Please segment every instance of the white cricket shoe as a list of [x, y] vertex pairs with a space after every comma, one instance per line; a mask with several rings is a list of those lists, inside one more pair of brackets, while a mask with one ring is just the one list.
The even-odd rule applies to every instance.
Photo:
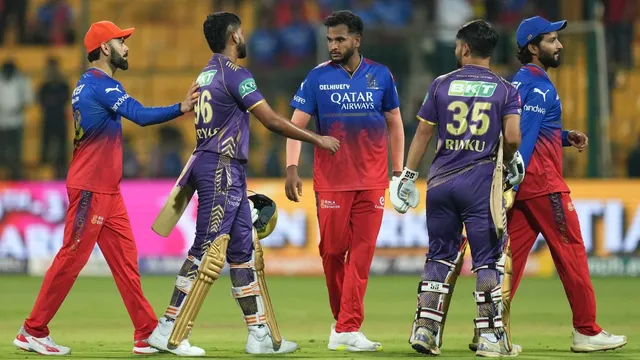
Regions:
[[139, 340], [134, 342], [134, 347], [132, 351], [133, 354], [138, 355], [148, 355], [157, 353], [160, 351], [157, 349], [152, 347], [148, 342], [148, 340]]
[[[480, 335], [479, 334], [479, 329], [474, 329], [474, 335], [472, 341], [469, 345], [469, 349], [474, 352], [476, 352], [478, 347], [478, 343]], [[516, 344], [512, 344], [513, 350], [518, 353], [522, 353], [522, 349], [521, 345]]]
[[39, 338], [29, 335], [25, 330], [22, 326], [13, 342], [13, 344], [22, 350], [30, 352], [35, 352], [42, 355], [68, 355], [72, 350], [68, 347], [57, 345], [50, 336]]
[[411, 347], [417, 352], [422, 354], [436, 356], [440, 354], [441, 352], [436, 342], [435, 336], [427, 329], [423, 327], [420, 327], [416, 330], [414, 339], [411, 342]]
[[282, 354], [295, 352], [298, 348], [297, 343], [283, 339], [279, 349], [275, 351], [269, 327], [261, 324], [262, 325], [254, 325], [248, 326], [248, 336], [245, 351], [250, 354]]
[[488, 357], [492, 358], [509, 357], [516, 357], [520, 354], [516, 350], [514, 345], [511, 350], [512, 351], [508, 351], [502, 338], [495, 342], [489, 340], [484, 337], [480, 336], [478, 342], [476, 353], [476, 357]]
[[351, 332], [337, 333], [335, 330], [335, 325], [331, 325], [331, 334], [329, 339], [328, 348], [335, 351], [352, 351], [356, 352], [365, 351], [382, 351], [382, 345], [378, 342], [373, 342], [367, 339], [363, 333], [359, 332]]
[[627, 344], [627, 337], [623, 335], [613, 335], [603, 330], [598, 334], [593, 336], [589, 336], [581, 334], [575, 329], [573, 331], [573, 344], [570, 349], [574, 352], [581, 353], [611, 350], [620, 348]]
[[168, 348], [168, 342], [174, 326], [174, 321], [170, 321], [166, 317], [162, 317], [158, 322], [158, 324], [152, 333], [148, 340], [149, 344], [158, 350], [170, 352], [179, 356], [191, 356], [193, 357], [205, 355], [205, 350], [196, 346], [192, 346], [187, 339], [183, 340], [176, 348], [172, 349]]

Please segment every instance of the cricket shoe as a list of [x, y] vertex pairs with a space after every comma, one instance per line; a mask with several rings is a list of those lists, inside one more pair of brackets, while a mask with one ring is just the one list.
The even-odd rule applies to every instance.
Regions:
[[335, 325], [331, 325], [331, 334], [329, 339], [328, 348], [335, 351], [351, 351], [355, 352], [372, 351], [383, 351], [382, 345], [378, 342], [373, 342], [367, 339], [363, 333], [359, 332], [345, 332], [339, 333], [335, 331]]
[[183, 340], [177, 347], [172, 349], [168, 347], [169, 338], [173, 330], [175, 322], [173, 320], [169, 320], [165, 317], [162, 317], [158, 322], [158, 324], [147, 341], [153, 347], [159, 350], [169, 352], [179, 356], [191, 356], [193, 357], [205, 355], [205, 350], [196, 346], [192, 346], [187, 339]]
[[138, 355], [147, 355], [154, 354], [159, 352], [159, 350], [151, 346], [148, 342], [148, 340], [138, 340], [134, 342], [133, 354]]
[[50, 336], [43, 337], [39, 338], [34, 336], [29, 335], [22, 326], [13, 342], [19, 349], [30, 352], [35, 352], [41, 355], [69, 355], [72, 350], [68, 347], [57, 345]]
[[[474, 335], [471, 343], [469, 343], [469, 349], [474, 352], [476, 352], [478, 347], [479, 334], [479, 330], [475, 328], [474, 333]], [[522, 348], [521, 346], [516, 344], [512, 344], [513, 350], [514, 350], [518, 353], [522, 353]]]
[[476, 357], [488, 357], [492, 358], [509, 357], [517, 357], [519, 354], [515, 349], [513, 345], [511, 351], [507, 350], [506, 346], [504, 342], [504, 337], [500, 338], [495, 342], [489, 340], [484, 337], [480, 336], [478, 340], [478, 344], [476, 352]]
[[427, 329], [423, 327], [419, 327], [416, 331], [414, 337], [412, 342], [411, 340], [411, 347], [417, 352], [422, 354], [435, 356], [440, 355], [441, 352], [436, 342], [435, 334], [433, 334]]
[[261, 324], [259, 325], [254, 325], [248, 326], [248, 336], [245, 351], [250, 354], [282, 354], [295, 352], [298, 348], [297, 343], [283, 339], [278, 349], [274, 348], [271, 332], [268, 326]]
[[571, 347], [572, 352], [582, 353], [611, 350], [620, 348], [627, 344], [627, 337], [623, 335], [613, 335], [603, 330], [598, 334], [593, 336], [589, 336], [581, 334], [575, 329], [573, 331], [573, 344]]

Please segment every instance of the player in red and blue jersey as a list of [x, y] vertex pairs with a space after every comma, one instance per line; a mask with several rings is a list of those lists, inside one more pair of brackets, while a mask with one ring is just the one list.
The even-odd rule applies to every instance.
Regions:
[[91, 25], [84, 40], [90, 67], [81, 77], [72, 94], [72, 103], [75, 131], [73, 156], [67, 178], [69, 205], [66, 215], [63, 243], [46, 275], [32, 311], [14, 340], [14, 344], [20, 349], [46, 355], [64, 355], [70, 353], [70, 348], [58, 345], [50, 338], [48, 325], [62, 304], [97, 243], [105, 257], [135, 328], [133, 352], [137, 354], [150, 354], [158, 351], [148, 345], [147, 339], [158, 323], [152, 307], [143, 295], [138, 268], [137, 250], [127, 213], [119, 187], [122, 176], [122, 116], [141, 126], [157, 124], [171, 120], [193, 110], [198, 94], [195, 82], [190, 88], [185, 101], [168, 107], [144, 107], [126, 92], [121, 83], [113, 78], [115, 70], [128, 68], [128, 48], [124, 42], [133, 33], [134, 28], [122, 30], [109, 21], [101, 21]]
[[515, 36], [519, 47], [518, 57], [523, 66], [512, 81], [519, 91], [523, 103], [521, 122], [522, 141], [519, 150], [525, 162], [526, 174], [523, 182], [517, 187], [514, 204], [508, 215], [508, 231], [510, 236], [513, 260], [513, 286], [511, 294], [515, 294], [523, 273], [528, 256], [539, 233], [543, 234], [551, 253], [559, 276], [563, 283], [573, 314], [573, 344], [571, 349], [576, 352], [587, 352], [613, 349], [626, 345], [627, 337], [612, 335], [601, 329], [596, 323], [596, 312], [595, 297], [589, 274], [588, 263], [577, 214], [571, 200], [570, 191], [562, 176], [562, 148], [572, 146], [583, 152], [588, 142], [587, 136], [579, 131], [562, 129], [562, 105], [557, 91], [548, 76], [547, 69], [559, 67], [563, 47], [558, 38], [558, 32], [566, 27], [567, 21], [551, 22], [538, 16], [522, 21]]
[[[361, 56], [358, 51], [363, 31], [363, 21], [350, 11], [337, 11], [326, 19], [328, 49], [332, 59], [313, 69], [301, 84], [290, 105], [295, 109], [292, 120], [297, 126], [306, 127], [313, 115], [318, 133], [335, 137], [341, 142], [341, 150], [333, 155], [326, 151], [315, 147], [314, 166], [314, 183], [321, 240], [319, 245], [332, 312], [336, 323], [332, 328], [328, 346], [331, 350], [344, 349], [350, 351], [376, 351], [381, 349], [380, 343], [369, 341], [360, 331], [364, 315], [364, 298], [370, 269], [383, 216], [386, 189], [389, 185], [388, 168], [388, 149], [390, 145], [393, 170], [401, 174], [404, 153], [404, 135], [398, 97], [394, 79], [388, 68]], [[301, 147], [300, 141], [287, 140], [287, 169], [286, 194], [290, 200], [298, 202], [302, 186], [297, 170]]]

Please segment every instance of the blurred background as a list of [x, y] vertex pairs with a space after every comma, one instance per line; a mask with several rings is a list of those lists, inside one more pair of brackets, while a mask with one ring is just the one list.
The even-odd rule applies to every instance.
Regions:
[[[328, 59], [322, 19], [336, 9], [351, 9], [364, 19], [365, 34], [361, 51], [365, 56], [388, 66], [396, 77], [401, 100], [408, 147], [416, 125], [415, 114], [432, 78], [455, 68], [454, 45], [456, 29], [471, 18], [486, 18], [500, 29], [501, 41], [493, 63], [496, 71], [508, 79], [520, 66], [515, 57], [515, 29], [523, 18], [538, 14], [553, 20], [568, 19], [570, 26], [560, 34], [565, 47], [562, 66], [550, 72], [563, 100], [563, 127], [587, 132], [591, 138], [588, 155], [565, 151], [565, 176], [570, 177], [634, 177], [640, 174], [639, 128], [636, 119], [640, 107], [639, 36], [634, 24], [638, 16], [638, 0], [564, 0], [560, 1], [494, 0], [210, 0], [108, 0], [1, 0], [0, 5], [0, 59], [3, 63], [3, 75], [0, 79], [0, 138], [2, 149], [0, 179], [64, 179], [72, 150], [72, 125], [69, 94], [86, 65], [82, 43], [85, 32], [91, 22], [108, 19], [123, 27], [136, 26], [136, 33], [127, 41], [130, 48], [130, 69], [116, 74], [130, 94], [147, 106], [172, 104], [182, 99], [188, 86], [206, 63], [211, 54], [202, 33], [202, 22], [208, 13], [225, 9], [241, 15], [250, 55], [241, 64], [251, 69], [262, 92], [277, 110], [286, 115], [292, 114], [289, 104], [297, 86], [314, 65]], [[186, 116], [169, 124], [143, 129], [125, 121], [124, 132], [126, 140], [125, 178], [176, 177], [195, 144], [193, 125]], [[284, 175], [284, 139], [271, 133], [254, 120], [252, 130], [249, 170], [251, 177], [280, 177]], [[306, 176], [312, 175], [312, 147], [305, 146], [300, 172]]]
[[[136, 31], [128, 40], [130, 70], [115, 73], [129, 94], [147, 106], [169, 105], [180, 101], [211, 55], [201, 30], [206, 14], [223, 10], [236, 12], [242, 19], [249, 54], [240, 64], [251, 70], [262, 93], [276, 110], [288, 117], [292, 112], [289, 104], [299, 84], [313, 66], [328, 59], [323, 19], [334, 10], [351, 9], [365, 20], [365, 33], [360, 51], [365, 56], [388, 66], [396, 77], [408, 148], [416, 126], [415, 115], [432, 79], [457, 67], [454, 55], [456, 28], [474, 18], [486, 18], [500, 30], [501, 40], [492, 62], [495, 71], [509, 80], [521, 65], [516, 61], [515, 30], [522, 19], [539, 14], [551, 20], [567, 19], [570, 25], [559, 35], [564, 47], [562, 66], [549, 72], [562, 100], [564, 129], [580, 129], [590, 136], [590, 146], [584, 154], [567, 148], [564, 152], [564, 173], [569, 180], [588, 252], [604, 260], [610, 254], [635, 254], [640, 240], [640, 216], [635, 216], [640, 202], [640, 184], [628, 179], [640, 176], [640, 37], [637, 25], [640, 0], [212, 0], [0, 0], [0, 181], [0, 235], [0, 259], [28, 259], [41, 252], [53, 255], [59, 246], [66, 196], [63, 182], [71, 156], [73, 129], [69, 95], [87, 64], [82, 40], [91, 22], [109, 19], [122, 28], [136, 26]], [[125, 144], [123, 190], [141, 252], [141, 261], [174, 253], [181, 257], [192, 240], [194, 208], [183, 219], [174, 240], [165, 243], [148, 229], [195, 144], [192, 114], [163, 125], [144, 128], [123, 120]], [[305, 200], [297, 205], [284, 199], [285, 139], [269, 132], [257, 121], [251, 120], [250, 187], [274, 197], [280, 208], [280, 225], [265, 245], [297, 256], [303, 272], [303, 254], [311, 256], [318, 272], [317, 229], [311, 183], [305, 183]], [[401, 255], [415, 255], [417, 260], [409, 267], [398, 265], [396, 270], [420, 270], [428, 244], [423, 203], [421, 208], [403, 217], [388, 208], [378, 242], [380, 260], [387, 254], [394, 264], [402, 261]], [[312, 177], [313, 148], [304, 144], [299, 174], [308, 179]], [[532, 264], [532, 273], [553, 268], [542, 241], [535, 249], [546, 262]], [[640, 274], [640, 261], [636, 268], [615, 261], [610, 267]], [[426, 178], [432, 150], [419, 170]], [[391, 264], [374, 263], [373, 272]], [[141, 244], [153, 240], [153, 246]]]

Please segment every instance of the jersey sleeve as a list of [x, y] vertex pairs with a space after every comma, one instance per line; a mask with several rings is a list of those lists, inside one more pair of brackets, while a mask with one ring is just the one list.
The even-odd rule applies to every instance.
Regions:
[[94, 96], [98, 103], [125, 118], [141, 126], [145, 126], [159, 124], [173, 119], [182, 115], [179, 103], [171, 106], [159, 107], [145, 107], [127, 93], [120, 83], [102, 81], [94, 85]]
[[309, 73], [296, 92], [290, 104], [293, 108], [304, 112], [310, 115], [314, 115], [316, 113], [317, 105], [316, 95], [314, 91], [314, 82], [312, 78], [313, 77], [312, 73]]
[[533, 84], [523, 90], [520, 86], [521, 95], [525, 98], [523, 106], [520, 125], [521, 125], [522, 140], [519, 149], [525, 163], [525, 168], [528, 166], [536, 143], [539, 135], [540, 128], [546, 113], [550, 109], [551, 102], [546, 99], [554, 97], [550, 96], [546, 96], [546, 91], [553, 93], [553, 88], [547, 84]]
[[385, 86], [384, 93], [382, 101], [382, 111], [386, 112], [390, 111], [399, 107], [400, 104], [394, 77], [388, 69], [385, 69], [387, 73], [387, 78], [385, 82]]
[[258, 89], [257, 85], [251, 73], [247, 70], [243, 68], [239, 68], [238, 70], [230, 70], [224, 69], [225, 75], [225, 80], [227, 89], [239, 104], [241, 104], [247, 111], [251, 111], [257, 106], [265, 101], [264, 97]]
[[416, 117], [420, 121], [425, 122], [431, 125], [435, 125], [437, 121], [437, 108], [435, 96], [435, 90], [437, 86], [439, 79], [435, 79], [432, 83], [425, 97]]
[[503, 112], [503, 117], [509, 115], [521, 115], [522, 109], [521, 99], [520, 95], [518, 91], [513, 85], [507, 84], [507, 92], [506, 103]]

